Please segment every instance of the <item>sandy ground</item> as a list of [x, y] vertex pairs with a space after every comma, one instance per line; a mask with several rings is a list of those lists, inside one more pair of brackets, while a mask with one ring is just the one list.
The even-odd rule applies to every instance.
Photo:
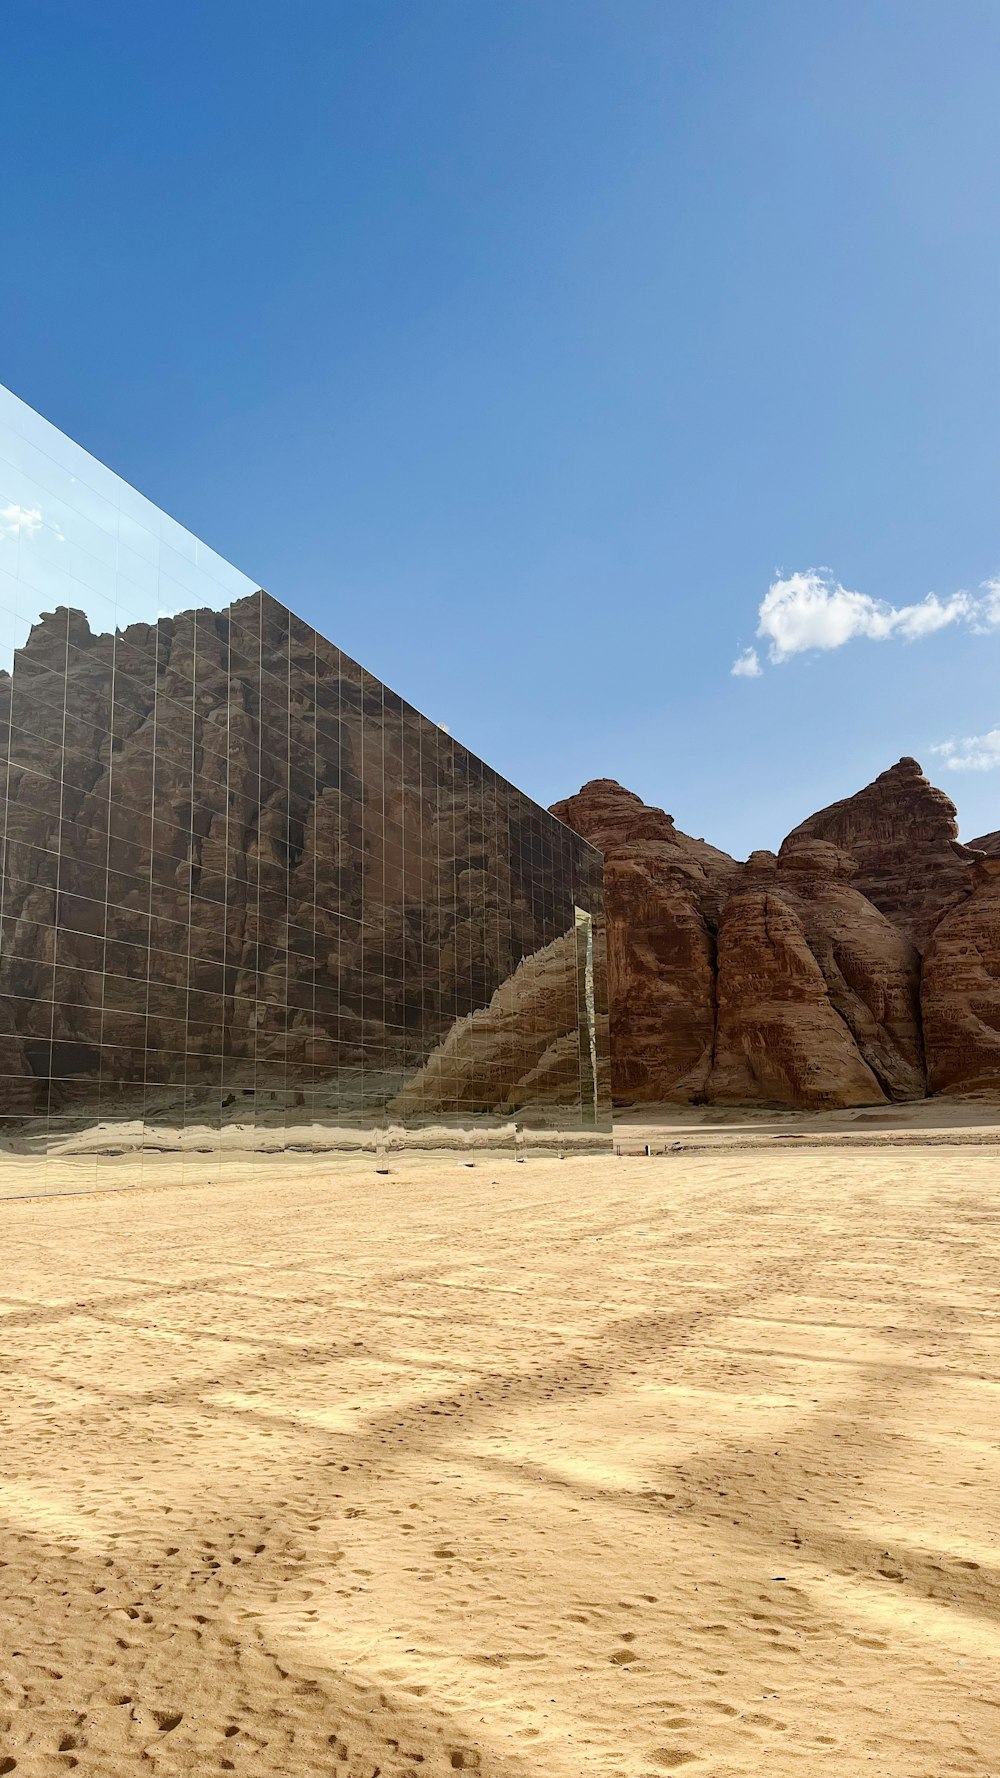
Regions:
[[620, 1148], [634, 1150], [647, 1142], [657, 1149], [679, 1142], [686, 1150], [763, 1148], [791, 1142], [816, 1146], [881, 1147], [891, 1144], [909, 1145], [1000, 1144], [1000, 1098], [984, 1094], [936, 1097], [913, 1102], [817, 1113], [752, 1107], [645, 1105], [617, 1112], [615, 1139]]
[[3, 1595], [0, 1772], [23, 1778], [229, 1772], [300, 1778], [437, 1778], [454, 1770], [537, 1778], [810, 1774], [1000, 1774], [998, 1514], [1000, 1507], [1000, 1155], [959, 1141], [945, 1149], [685, 1153], [654, 1159], [404, 1159], [379, 1179], [368, 1161], [275, 1162], [267, 1178], [172, 1184], [98, 1195], [0, 1203], [0, 1585]]

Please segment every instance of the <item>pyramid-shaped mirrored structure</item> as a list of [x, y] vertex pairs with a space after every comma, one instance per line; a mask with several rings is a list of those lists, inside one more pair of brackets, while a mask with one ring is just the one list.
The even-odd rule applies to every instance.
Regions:
[[364, 1142], [386, 1126], [414, 1132], [521, 1126], [568, 1140], [608, 1140], [610, 1109], [601, 858], [591, 847], [11, 394], [0, 390], [0, 748], [4, 852], [0, 912], [0, 1154], [44, 1163], [83, 1183], [170, 1154], [198, 1173]]

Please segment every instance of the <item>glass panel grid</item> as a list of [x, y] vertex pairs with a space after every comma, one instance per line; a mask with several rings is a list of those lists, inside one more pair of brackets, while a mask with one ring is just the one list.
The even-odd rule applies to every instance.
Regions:
[[600, 858], [589, 846], [6, 391], [0, 390], [0, 998], [0, 1138], [4, 1154], [139, 1178], [166, 1151], [199, 1178], [216, 1165], [259, 1166], [288, 1143], [333, 1141], [384, 1124], [522, 1124], [581, 1134], [610, 1130], [605, 952]]

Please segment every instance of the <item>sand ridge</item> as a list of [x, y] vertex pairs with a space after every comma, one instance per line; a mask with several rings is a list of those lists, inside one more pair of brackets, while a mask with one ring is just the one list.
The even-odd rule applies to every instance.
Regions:
[[554, 1778], [874, 1772], [908, 1778], [1000, 1770], [996, 1532], [1000, 1487], [1000, 1323], [995, 1155], [959, 1145], [946, 1151], [683, 1154], [657, 1159], [396, 1158], [387, 1179], [363, 1162], [276, 1161], [265, 1179], [2, 1205], [0, 1539], [4, 1599], [0, 1770], [28, 1778], [74, 1769], [84, 1778], [223, 1772], [368, 1778], [463, 1771]]

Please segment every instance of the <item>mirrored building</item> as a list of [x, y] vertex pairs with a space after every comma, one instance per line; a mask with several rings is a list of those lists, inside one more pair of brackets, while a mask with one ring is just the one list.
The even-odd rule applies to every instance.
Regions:
[[167, 1153], [240, 1160], [285, 1149], [313, 1152], [388, 1125], [409, 1129], [513, 1124], [595, 1140], [611, 1128], [600, 854], [8, 392], [0, 390], [0, 742], [3, 861], [0, 908], [0, 1152], [79, 1162]]

